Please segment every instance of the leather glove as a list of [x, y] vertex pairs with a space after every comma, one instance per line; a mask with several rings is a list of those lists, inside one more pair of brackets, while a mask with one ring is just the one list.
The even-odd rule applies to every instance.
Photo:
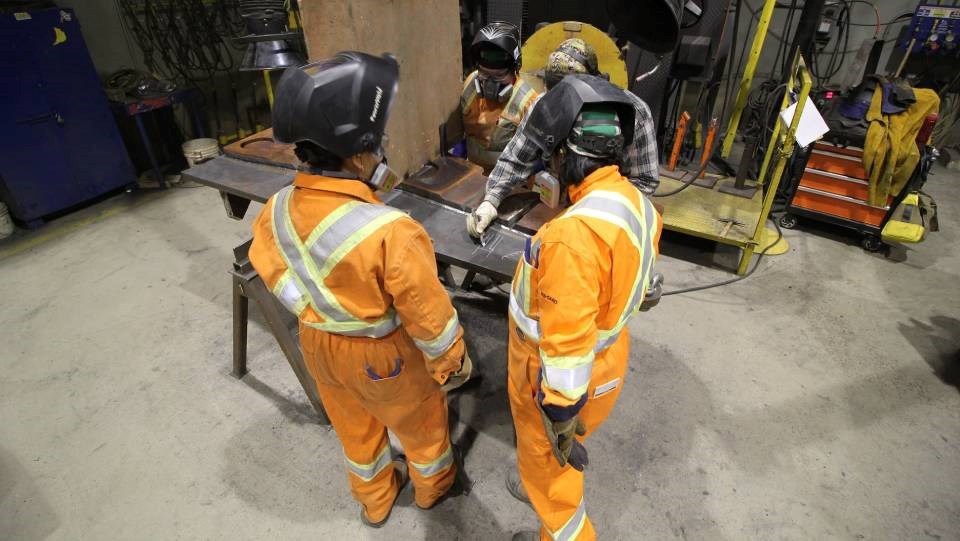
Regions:
[[584, 423], [576, 416], [564, 421], [552, 421], [538, 404], [547, 436], [550, 441], [553, 453], [558, 462], [562, 467], [568, 464], [577, 470], [582, 472], [589, 461], [586, 449], [575, 437], [575, 435], [584, 435], [586, 431]]
[[470, 378], [473, 368], [472, 361], [469, 356], [469, 355], [465, 350], [464, 355], [462, 360], [460, 369], [448, 377], [447, 381], [441, 388], [448, 393], [464, 385]]
[[645, 297], [640, 306], [639, 311], [647, 311], [659, 304], [662, 293], [663, 275], [660, 273], [655, 273], [646, 292]]
[[491, 203], [485, 200], [479, 206], [473, 213], [468, 214], [466, 220], [468, 233], [473, 237], [480, 238], [488, 226], [497, 218], [498, 214], [497, 208]]

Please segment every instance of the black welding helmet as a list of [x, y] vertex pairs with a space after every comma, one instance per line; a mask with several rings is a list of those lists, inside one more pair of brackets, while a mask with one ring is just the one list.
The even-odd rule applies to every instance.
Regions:
[[331, 58], [296, 68], [286, 69], [276, 88], [273, 111], [273, 132], [276, 140], [283, 143], [311, 142], [343, 159], [366, 152], [377, 152], [381, 150], [388, 117], [397, 92], [399, 76], [398, 63], [391, 55], [378, 57], [358, 52], [341, 52]]
[[[566, 141], [573, 133], [575, 122], [585, 106], [605, 104], [609, 106], [616, 114], [620, 128], [618, 139], [612, 143], [623, 146], [632, 142], [634, 134], [635, 108], [633, 102], [624, 91], [603, 78], [584, 74], [572, 74], [566, 76], [549, 91], [543, 94], [530, 113], [525, 125], [525, 133], [542, 151], [545, 156], [551, 156], [559, 143]], [[599, 144], [599, 140], [588, 142], [585, 138], [579, 146]]]
[[520, 39], [520, 30], [514, 25], [507, 22], [493, 22], [483, 27], [475, 36], [470, 49], [471, 56], [478, 65], [494, 70], [508, 68], [516, 72], [521, 64]]
[[664, 54], [673, 50], [678, 45], [683, 0], [606, 0], [607, 12], [615, 28], [615, 35], [631, 42], [641, 48], [657, 54]]

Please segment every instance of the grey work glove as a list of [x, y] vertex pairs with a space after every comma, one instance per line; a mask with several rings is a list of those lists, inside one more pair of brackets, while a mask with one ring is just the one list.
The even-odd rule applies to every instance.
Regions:
[[472, 361], [465, 349], [460, 369], [449, 376], [445, 384], [443, 384], [441, 388], [448, 393], [462, 386], [470, 379], [473, 368]]
[[498, 214], [497, 208], [491, 203], [485, 200], [478, 207], [474, 212], [468, 214], [466, 218], [466, 222], [468, 233], [475, 238], [480, 238], [489, 225], [497, 218]]
[[640, 306], [639, 311], [647, 311], [659, 304], [662, 294], [663, 275], [660, 273], [655, 273], [646, 291], [645, 297]]
[[577, 415], [566, 421], [552, 421], [538, 404], [547, 437], [550, 442], [554, 455], [561, 467], [568, 465], [581, 472], [589, 462], [586, 448], [576, 439], [575, 435], [583, 435], [587, 432], [584, 424]]

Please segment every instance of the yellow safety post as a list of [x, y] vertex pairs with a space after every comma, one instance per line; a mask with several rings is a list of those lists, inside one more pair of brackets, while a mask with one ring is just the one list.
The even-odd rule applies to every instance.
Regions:
[[264, 80], [265, 90], [270, 108], [272, 109], [274, 101], [274, 97], [270, 73], [270, 70], [263, 70], [263, 76]]
[[729, 157], [744, 107], [752, 84], [752, 80], [758, 63], [774, 8], [777, 0], [766, 0], [762, 9], [758, 26], [755, 34], [748, 61], [739, 88], [734, 108], [731, 115], [721, 151], [721, 156], [725, 158]]
[[[789, 103], [789, 92], [793, 89], [798, 77], [801, 85], [797, 106], [789, 127], [782, 136], [775, 169], [771, 176], [769, 184], [765, 187], [763, 204], [758, 223], [753, 235], [752, 243], [744, 249], [737, 272], [741, 275], [746, 273], [751, 259], [756, 248], [762, 240], [766, 221], [788, 160], [792, 154], [795, 144], [794, 136], [799, 125], [803, 110], [813, 83], [812, 78], [801, 55], [797, 52], [792, 63], [791, 74], [786, 89], [786, 95], [781, 108], [781, 112]], [[779, 130], [775, 129], [768, 143], [768, 152], [778, 141]], [[779, 126], [780, 119], [775, 120]]]

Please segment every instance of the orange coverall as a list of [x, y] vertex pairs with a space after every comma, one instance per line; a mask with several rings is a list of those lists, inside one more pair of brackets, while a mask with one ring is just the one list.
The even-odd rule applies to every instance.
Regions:
[[466, 79], [461, 93], [460, 104], [464, 130], [468, 146], [468, 158], [488, 171], [495, 166], [497, 158], [517, 131], [518, 127], [536, 100], [538, 93], [520, 78], [516, 77], [510, 98], [504, 103], [488, 100], [478, 94], [475, 84], [478, 72], [474, 71]]
[[[298, 173], [293, 187], [272, 196], [253, 225], [254, 239], [248, 257], [270, 290], [300, 319], [300, 339], [307, 367], [317, 384], [320, 397], [344, 449], [351, 490], [371, 521], [378, 522], [388, 515], [399, 489], [393, 471], [387, 427], [398, 437], [406, 453], [417, 504], [427, 508], [450, 488], [456, 474], [449, 434], [446, 396], [439, 386], [460, 367], [465, 350], [457, 314], [438, 279], [432, 243], [420, 224], [405, 214], [383, 205], [363, 182]], [[307, 250], [300, 265], [283, 252], [283, 241]], [[284, 222], [275, 220], [275, 207], [281, 217], [286, 204], [289, 229], [283, 230]]]
[[517, 268], [511, 294], [508, 382], [508, 393], [517, 434], [517, 455], [520, 478], [541, 521], [541, 540], [596, 539], [583, 502], [583, 473], [568, 465], [561, 468], [550, 447], [537, 401], [548, 408], [573, 409], [586, 426], [586, 434], [578, 439], [582, 442], [608, 418], [623, 385], [629, 354], [629, 334], [624, 325], [640, 306], [653, 271], [663, 221], [652, 205], [613, 165], [592, 172], [582, 183], [569, 189], [572, 206], [559, 216], [544, 225], [532, 239]]

